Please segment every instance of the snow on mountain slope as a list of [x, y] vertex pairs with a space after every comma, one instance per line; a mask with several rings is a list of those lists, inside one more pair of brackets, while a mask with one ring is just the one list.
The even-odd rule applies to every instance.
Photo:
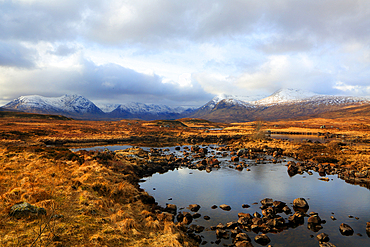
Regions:
[[32, 95], [28, 96], [22, 96], [6, 104], [3, 108], [7, 109], [11, 109], [24, 111], [29, 112], [57, 113], [57, 112], [76, 113], [101, 113], [101, 110], [90, 101], [82, 96], [80, 95], [66, 95], [59, 97], [45, 97], [37, 95]]
[[154, 114], [173, 113], [181, 113], [187, 110], [186, 108], [182, 107], [176, 107], [174, 108], [164, 105], [148, 104], [132, 102], [131, 103], [123, 104], [118, 105], [115, 110], [126, 111], [131, 113], [132, 114]]
[[231, 95], [222, 94], [215, 96], [213, 99], [203, 106], [202, 105], [201, 109], [213, 109], [216, 105], [222, 101], [230, 105], [242, 105], [246, 107], [252, 107], [251, 102], [256, 101], [256, 100], [261, 98], [263, 96], [241, 96]]
[[270, 96], [260, 100], [253, 102], [257, 105], [266, 105], [277, 104], [293, 102], [295, 102], [300, 101], [319, 95], [312, 92], [306, 90], [294, 89], [280, 89], [274, 93]]

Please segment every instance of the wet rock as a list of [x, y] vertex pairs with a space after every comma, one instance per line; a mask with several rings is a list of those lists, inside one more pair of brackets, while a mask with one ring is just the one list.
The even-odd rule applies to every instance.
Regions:
[[344, 223], [342, 223], [339, 228], [340, 231], [342, 235], [349, 236], [353, 235], [354, 232], [352, 228], [348, 225]]
[[221, 238], [228, 239], [229, 237], [229, 235], [227, 231], [222, 229], [218, 229], [217, 228], [216, 233], [217, 238]]
[[302, 212], [298, 211], [296, 212], [292, 215], [288, 217], [288, 221], [294, 225], [296, 225], [303, 224], [304, 222], [304, 214]]
[[337, 219], [333, 216], [330, 216], [330, 218], [334, 221]]
[[197, 213], [195, 213], [192, 215], [193, 219], [196, 219], [201, 217], [201, 214]]
[[229, 222], [227, 223], [226, 223], [225, 227], [229, 229], [233, 229], [233, 228], [237, 227], [238, 223], [236, 222]]
[[239, 157], [237, 156], [232, 156], [231, 159], [232, 162], [238, 162], [239, 161]]
[[235, 243], [234, 246], [237, 247], [252, 247], [254, 246], [250, 243], [252, 242], [244, 241], [239, 241]]
[[248, 150], [246, 149], [239, 149], [236, 154], [238, 157], [245, 155], [249, 154], [248, 153]]
[[9, 215], [18, 219], [23, 218], [31, 217], [35, 217], [39, 216], [46, 215], [46, 211], [44, 208], [35, 206], [30, 204], [31, 203], [23, 202], [22, 203], [18, 203], [12, 206], [10, 210]]
[[183, 212], [182, 223], [183, 223], [187, 225], [191, 223], [193, 219], [192, 215], [188, 212]]
[[269, 198], [266, 198], [260, 201], [260, 203], [264, 206], [272, 206], [273, 204], [273, 199]]
[[291, 209], [287, 206], [283, 207], [282, 211], [287, 215], [291, 214], [292, 213]]
[[167, 204], [166, 207], [165, 211], [175, 215], [177, 214], [177, 206], [174, 204]]
[[204, 216], [203, 218], [206, 220], [210, 220], [210, 216]]
[[219, 206], [222, 210], [229, 211], [231, 210], [231, 207], [229, 205], [223, 204]]
[[294, 207], [299, 208], [309, 208], [309, 206], [307, 202], [304, 198], [296, 198], [295, 200], [294, 198], [293, 205]]
[[329, 242], [323, 242], [318, 244], [320, 245], [318, 246], [323, 247], [337, 247], [335, 245]]
[[255, 236], [255, 242], [262, 245], [267, 245], [270, 241], [270, 240], [268, 236], [264, 234], [260, 234], [260, 235]]
[[261, 214], [257, 212], [256, 212], [252, 215], [256, 218], [260, 218], [261, 216]]
[[215, 209], [219, 206], [216, 205], [214, 205], [210, 207], [212, 208], [210, 209]]
[[234, 242], [242, 241], [246, 241], [250, 242], [251, 240], [249, 236], [245, 233], [241, 232], [242, 233], [238, 233], [235, 237]]
[[308, 219], [307, 222], [310, 224], [314, 224], [316, 225], [321, 224], [321, 218], [317, 215], [319, 214], [314, 213], [316, 214], [311, 215]]
[[188, 209], [192, 211], [192, 212], [196, 212], [200, 209], [200, 205], [196, 204], [190, 204], [188, 207]]
[[316, 236], [318, 237], [316, 237], [319, 242], [328, 242], [330, 240], [328, 235], [325, 233], [321, 233]]

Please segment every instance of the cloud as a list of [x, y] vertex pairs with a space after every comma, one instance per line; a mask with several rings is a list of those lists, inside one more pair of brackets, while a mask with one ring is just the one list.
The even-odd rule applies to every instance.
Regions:
[[79, 93], [98, 100], [109, 99], [116, 101], [124, 100], [148, 102], [164, 101], [179, 102], [189, 101], [199, 103], [218, 93], [235, 94], [250, 94], [262, 92], [272, 92], [282, 87], [291, 87], [307, 89], [320, 93], [348, 93], [361, 94], [360, 90], [369, 86], [370, 66], [369, 28], [370, 24], [370, 2], [365, 0], [351, 1], [344, 0], [310, 1], [282, 0], [251, 1], [237, 0], [225, 1], [221, 0], [187, 1], [157, 0], [128, 1], [112, 0], [72, 0], [58, 1], [26, 0], [0, 1], [0, 82], [3, 98], [32, 93], [58, 96], [62, 93]]
[[214, 96], [204, 91], [201, 85], [192, 80], [192, 83], [185, 86], [174, 82], [170, 83], [163, 83], [162, 78], [155, 74], [150, 75], [141, 73], [121, 66], [116, 64], [111, 64], [97, 65], [91, 61], [81, 58], [79, 66], [67, 68], [52, 68], [28, 70], [13, 74], [0, 81], [0, 85], [6, 89], [3, 93], [3, 100], [19, 97], [20, 95], [39, 94], [46, 96], [59, 96], [65, 94], [70, 94], [77, 93], [85, 96], [92, 100], [121, 103], [129, 102], [158, 103], [170, 103], [174, 105], [194, 104], [201, 105]]
[[29, 49], [19, 44], [14, 44], [0, 41], [0, 66], [10, 67], [27, 68], [31, 68], [35, 66], [35, 61], [37, 57], [37, 53], [35, 50]]

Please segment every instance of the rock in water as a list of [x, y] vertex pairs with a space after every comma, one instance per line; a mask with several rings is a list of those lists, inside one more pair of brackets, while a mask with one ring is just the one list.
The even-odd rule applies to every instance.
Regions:
[[354, 232], [352, 228], [348, 225], [344, 223], [342, 223], [339, 228], [340, 231], [342, 235], [348, 236], [353, 235]]
[[294, 207], [301, 208], [308, 208], [309, 206], [307, 202], [304, 198], [296, 198], [295, 200], [294, 198], [293, 205]]
[[231, 207], [229, 205], [223, 204], [219, 206], [220, 208], [227, 211], [231, 210]]
[[261, 235], [257, 235], [255, 238], [255, 242], [257, 242], [259, 244], [263, 245], [267, 245], [270, 241], [269, 237], [268, 236], [264, 234], [259, 234]]

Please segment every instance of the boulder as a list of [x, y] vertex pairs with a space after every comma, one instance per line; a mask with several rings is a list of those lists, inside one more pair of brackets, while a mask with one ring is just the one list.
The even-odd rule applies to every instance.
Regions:
[[262, 245], [267, 245], [270, 241], [270, 240], [268, 236], [264, 234], [260, 234], [260, 235], [255, 236], [255, 242]]
[[35, 206], [30, 204], [31, 203], [23, 202], [22, 203], [18, 203], [12, 206], [10, 210], [9, 215], [18, 219], [23, 218], [31, 217], [35, 217], [39, 216], [46, 215], [46, 211], [44, 208]]
[[228, 232], [222, 229], [218, 229], [217, 228], [216, 233], [217, 238], [221, 238], [228, 239], [229, 237], [229, 236]]
[[228, 211], [232, 209], [231, 208], [229, 205], [223, 204], [219, 206], [222, 210]]
[[344, 223], [342, 223], [339, 228], [340, 231], [342, 235], [348, 236], [353, 235], [354, 232], [352, 228], [348, 225]]
[[166, 207], [165, 211], [176, 215], [177, 211], [177, 206], [174, 204], [167, 204]]
[[196, 204], [190, 204], [188, 207], [188, 209], [192, 211], [192, 212], [196, 212], [200, 209], [200, 205]]
[[297, 174], [298, 173], [298, 169], [297, 167], [293, 165], [289, 165], [287, 171], [289, 175], [289, 176], [293, 176]]
[[260, 201], [260, 203], [264, 206], [272, 206], [273, 204], [273, 199], [269, 198], [266, 198]]
[[325, 233], [321, 233], [316, 236], [318, 237], [316, 237], [319, 242], [328, 242], [330, 240], [328, 235]]
[[293, 205], [294, 207], [299, 208], [309, 208], [309, 206], [307, 202], [304, 198], [296, 198], [295, 200], [294, 198]]
[[239, 157], [237, 156], [232, 156], [231, 159], [232, 162], [238, 162], [239, 161]]

